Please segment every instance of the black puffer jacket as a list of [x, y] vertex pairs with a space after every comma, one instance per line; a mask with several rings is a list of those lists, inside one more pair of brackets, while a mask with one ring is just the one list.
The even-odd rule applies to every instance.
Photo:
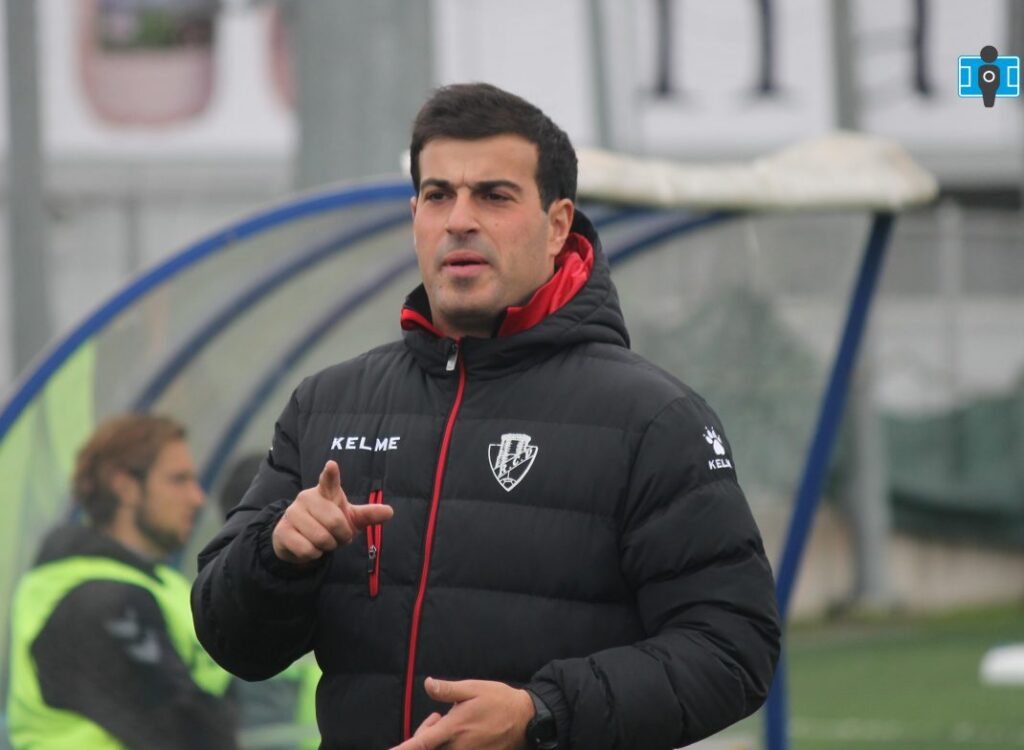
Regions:
[[[420, 329], [406, 331], [404, 342], [383, 346], [307, 379], [299, 386], [277, 423], [272, 450], [238, 509], [200, 557], [201, 572], [192, 592], [199, 638], [221, 665], [247, 679], [268, 678], [312, 647], [324, 672], [316, 703], [324, 748], [389, 748], [434, 710], [447, 710], [425, 696], [423, 678], [498, 680], [535, 690], [556, 713], [561, 747], [671, 749], [705, 736], [756, 710], [766, 696], [778, 651], [779, 629], [771, 574], [755, 524], [738, 484], [720, 421], [697, 394], [631, 351], [609, 270], [590, 223], [578, 213], [574, 229], [594, 244], [595, 265], [587, 283], [571, 300], [530, 329], [504, 337], [453, 342]], [[395, 508], [395, 518], [306, 570], [277, 561], [269, 537], [277, 520], [300, 489], [314, 486], [328, 458], [338, 459], [346, 495], [355, 503], [383, 501]], [[422, 287], [411, 295], [403, 318], [428, 316]]]

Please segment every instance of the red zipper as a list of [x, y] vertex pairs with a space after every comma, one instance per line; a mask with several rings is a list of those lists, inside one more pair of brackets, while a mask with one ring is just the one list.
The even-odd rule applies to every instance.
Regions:
[[[375, 598], [379, 592], [379, 581], [383, 524], [376, 524], [366, 528], [368, 557], [368, 571], [369, 594], [371, 598]], [[368, 499], [370, 505], [383, 503], [383, 491], [378, 489], [371, 492]]]
[[458, 366], [458, 384], [455, 399], [448, 418], [435, 472], [435, 476], [419, 587], [413, 613], [408, 654], [403, 709], [403, 737], [408, 740], [412, 734], [411, 724], [414, 671], [418, 634], [429, 569], [438, 508], [447, 455], [454, 423], [462, 401], [466, 378], [465, 366], [457, 344], [448, 361], [448, 371]]

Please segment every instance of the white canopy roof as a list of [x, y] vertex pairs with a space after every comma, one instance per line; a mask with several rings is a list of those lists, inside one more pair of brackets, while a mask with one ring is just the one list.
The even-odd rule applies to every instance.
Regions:
[[597, 149], [579, 148], [579, 197], [646, 206], [719, 209], [825, 210], [840, 209], [878, 210], [896, 212], [932, 201], [939, 190], [935, 177], [916, 163], [901, 145], [883, 138], [848, 132], [837, 132], [746, 162], [703, 164], [675, 162], [662, 159], [639, 158]]

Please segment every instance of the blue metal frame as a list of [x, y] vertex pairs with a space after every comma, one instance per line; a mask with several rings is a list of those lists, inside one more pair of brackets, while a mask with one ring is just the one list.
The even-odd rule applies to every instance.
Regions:
[[[397, 200], [412, 195], [407, 182], [390, 182], [307, 197], [238, 222], [196, 243], [151, 270], [110, 299], [42, 357], [0, 412], [0, 441], [54, 373], [85, 341], [108, 325], [121, 311], [202, 259], [225, 249], [243, 238], [302, 217], [373, 202]], [[820, 497], [829, 458], [835, 442], [858, 349], [880, 272], [893, 222], [892, 214], [875, 214], [830, 379], [821, 404], [817, 426], [804, 469], [776, 578], [780, 612], [785, 620], [800, 563]], [[268, 395], [292, 366], [318, 340], [373, 295], [415, 264], [411, 257], [391, 265], [323, 316], [260, 381], [243, 405], [253, 406]], [[186, 363], [225, 326], [275, 284], [267, 277], [233, 300], [191, 338], [193, 348], [183, 347], [175, 354], [141, 394], [136, 404], [151, 404]], [[732, 218], [734, 213], [721, 212], [673, 223], [632, 241], [608, 255], [610, 263], [616, 264], [672, 236]], [[787, 746], [785, 681], [785, 661], [781, 657], [766, 712], [766, 738], [768, 750], [784, 750]], [[203, 484], [208, 486], [231, 453], [255, 408], [246, 408], [237, 414], [219, 440], [203, 472]], [[290, 266], [293, 274], [314, 262], [328, 251], [321, 244]], [[630, 217], [626, 211], [609, 217], [609, 223]], [[339, 237], [336, 241], [347, 246], [358, 239]]]
[[693, 216], [688, 216], [679, 221], [675, 221], [648, 234], [634, 240], [622, 247], [608, 253], [609, 264], [613, 266], [631, 257], [655, 246], [659, 243], [677, 235], [706, 228], [734, 218], [739, 214], [725, 211]]
[[416, 258], [411, 255], [398, 258], [375, 277], [352, 293], [318, 319], [296, 343], [266, 372], [240, 406], [219, 439], [214, 444], [214, 448], [200, 474], [200, 482], [205, 489], [209, 490], [260, 406], [287, 375], [293, 365], [299, 361], [322, 337], [385, 287], [404, 273], [414, 269], [417, 264]]
[[147, 411], [185, 367], [203, 351], [225, 328], [268, 294], [302, 272], [331, 257], [349, 249], [361, 240], [409, 221], [408, 207], [398, 211], [346, 230], [299, 253], [285, 263], [270, 270], [232, 298], [173, 353], [143, 388], [133, 403], [133, 410]]
[[54, 373], [93, 335], [105, 327], [132, 303], [148, 294], [203, 258], [224, 250], [236, 242], [249, 236], [303, 217], [369, 203], [407, 198], [413, 193], [408, 182], [390, 181], [357, 188], [350, 188], [325, 194], [309, 196], [237, 222], [183, 250], [138, 278], [106, 302], [69, 334], [52, 347], [20, 383], [0, 413], [0, 442], [26, 407]]
[[[777, 568], [776, 588], [781, 618], [785, 621], [801, 560], [804, 552], [814, 516], [819, 504], [829, 462], [841, 422], [851, 377], [881, 270], [888, 241], [894, 221], [892, 214], [875, 214], [852, 294], [847, 316], [827, 387], [823, 395], [813, 439], [806, 460], [780, 562]], [[788, 744], [785, 658], [781, 653], [766, 708], [765, 731], [767, 750], [785, 750]]]

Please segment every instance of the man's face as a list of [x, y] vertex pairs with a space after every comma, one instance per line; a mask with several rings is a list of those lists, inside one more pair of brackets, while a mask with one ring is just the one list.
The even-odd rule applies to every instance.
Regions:
[[164, 446], [148, 473], [143, 488], [143, 495], [135, 513], [135, 523], [142, 535], [165, 554], [170, 554], [182, 548], [186, 544], [193, 527], [196, 515], [204, 500], [204, 494], [198, 482], [195, 466], [190, 450], [184, 441], [174, 441]]
[[420, 271], [430, 303], [433, 323], [448, 336], [491, 336], [496, 319], [507, 307], [524, 303], [553, 274], [554, 262], [564, 243], [572, 223], [573, 203], [567, 199], [553, 201], [548, 210], [543, 209], [536, 180], [538, 153], [537, 146], [517, 135], [501, 135], [478, 140], [435, 139], [428, 142], [419, 154], [420, 190], [412, 202], [414, 239]]

